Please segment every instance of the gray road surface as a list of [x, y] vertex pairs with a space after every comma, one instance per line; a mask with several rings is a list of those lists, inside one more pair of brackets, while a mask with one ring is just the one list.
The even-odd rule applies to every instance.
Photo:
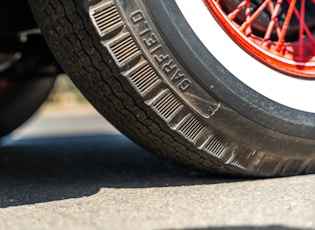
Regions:
[[289, 230], [302, 229], [315, 229], [315, 175], [311, 175], [274, 179], [254, 180], [218, 177], [214, 175], [206, 175], [168, 163], [143, 150], [121, 135], [93, 110], [83, 109], [60, 109], [47, 109], [26, 125], [2, 141], [0, 160], [0, 229], [188, 229], [230, 229], [234, 230], [249, 229], [267, 230], [272, 229]]

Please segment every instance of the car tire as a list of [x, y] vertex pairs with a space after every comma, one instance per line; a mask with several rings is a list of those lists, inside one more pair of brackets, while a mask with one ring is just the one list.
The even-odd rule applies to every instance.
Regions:
[[[209, 12], [208, 13], [216, 30], [204, 40], [199, 32], [206, 30], [205, 23], [196, 23], [196, 28], [185, 12], [185, 1], [175, 0], [164, 1], [158, 0], [94, 0], [90, 1], [62, 0], [29, 0], [33, 13], [44, 36], [60, 64], [77, 86], [101, 114], [123, 133], [142, 146], [165, 159], [208, 172], [235, 175], [258, 176], [284, 176], [315, 172], [315, 109], [310, 98], [304, 98], [305, 107], [296, 106], [263, 91], [244, 80], [241, 76], [266, 75], [270, 74], [276, 78], [283, 78], [312, 85], [314, 81], [282, 71], [257, 60], [238, 46], [226, 33]], [[212, 46], [206, 45], [212, 38], [220, 35], [226, 39], [218, 42]], [[238, 53], [235, 59], [228, 58], [231, 54], [225, 47], [235, 47]], [[273, 81], [265, 85], [275, 87], [280, 93], [288, 93]], [[197, 0], [203, 11], [207, 8], [202, 0]], [[252, 63], [260, 68], [256, 70], [246, 68]], [[242, 70], [233, 71], [235, 66]], [[302, 92], [307, 91], [307, 85]], [[244, 62], [237, 61], [244, 58]]]

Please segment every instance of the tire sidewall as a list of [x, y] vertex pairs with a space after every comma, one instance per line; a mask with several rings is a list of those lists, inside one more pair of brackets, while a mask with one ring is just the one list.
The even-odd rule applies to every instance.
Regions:
[[208, 92], [218, 98], [232, 110], [225, 120], [220, 122], [231, 125], [233, 122], [233, 126], [229, 129], [228, 125], [216, 123], [216, 127], [223, 128], [224, 132], [242, 142], [251, 146], [256, 147], [268, 152], [276, 152], [284, 154], [300, 154], [302, 149], [309, 154], [313, 152], [314, 147], [312, 142], [315, 138], [315, 117], [313, 113], [306, 112], [290, 108], [267, 98], [246, 85], [236, 77], [211, 54], [193, 31], [185, 19], [177, 5], [175, 0], [165, 1], [161, 1], [147, 0], [146, 4], [160, 32], [176, 55], [192, 74]]

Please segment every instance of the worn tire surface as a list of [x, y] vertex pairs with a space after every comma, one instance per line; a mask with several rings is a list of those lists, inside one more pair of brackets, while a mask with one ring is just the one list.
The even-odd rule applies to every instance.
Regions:
[[[65, 71], [96, 109], [123, 133], [136, 142], [163, 158], [201, 170], [211, 172], [238, 175], [261, 176], [281, 176], [315, 172], [314, 132], [309, 132], [312, 127], [305, 127], [309, 131], [305, 135], [299, 130], [299, 135], [293, 135], [294, 128], [298, 129], [300, 124], [288, 124], [285, 131], [266, 125], [260, 124], [230, 105], [232, 94], [226, 94], [227, 100], [217, 95], [215, 89], [219, 88], [216, 81], [207, 89], [194, 74], [170, 40], [170, 30], [167, 35], [162, 33], [169, 27], [150, 12], [150, 7], [163, 1], [109, 0], [76, 1], [72, 0], [29, 0], [34, 15], [52, 51]], [[223, 67], [213, 61], [212, 65], [217, 67], [218, 76], [226, 73]], [[179, 14], [178, 9], [172, 5], [174, 14]], [[193, 63], [198, 61], [198, 57], [191, 56]], [[180, 39], [174, 35], [173, 39]]]

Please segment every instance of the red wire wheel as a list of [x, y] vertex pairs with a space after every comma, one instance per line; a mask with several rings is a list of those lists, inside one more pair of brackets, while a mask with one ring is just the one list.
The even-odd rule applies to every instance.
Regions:
[[290, 75], [304, 78], [315, 79], [315, 0], [219, 0], [205, 0], [211, 13], [234, 41], [238, 43], [241, 47], [254, 57], [265, 64], [273, 68]]

